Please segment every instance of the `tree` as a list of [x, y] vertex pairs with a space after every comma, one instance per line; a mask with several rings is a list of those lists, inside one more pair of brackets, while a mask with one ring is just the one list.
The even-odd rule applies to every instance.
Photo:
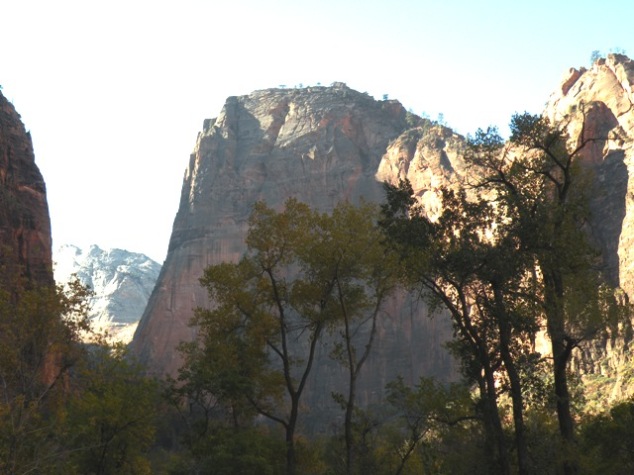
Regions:
[[82, 350], [78, 343], [80, 331], [87, 330], [87, 290], [76, 281], [71, 282], [68, 289], [26, 280], [20, 266], [12, 266], [10, 257], [3, 260], [0, 294], [0, 472], [12, 475], [31, 472], [46, 473], [64, 472], [68, 458], [62, 439], [63, 431], [59, 419], [64, 413], [64, 404], [71, 369], [82, 356]]
[[477, 384], [480, 396], [478, 411], [484, 426], [490, 461], [494, 464], [493, 470], [500, 473], [511, 473], [506, 439], [498, 406], [497, 374], [502, 368], [499, 321], [492, 306], [496, 294], [490, 283], [497, 277], [502, 282], [502, 277], [491, 268], [494, 262], [502, 262], [492, 241], [487, 234], [495, 215], [495, 209], [484, 200], [469, 200], [464, 192], [447, 189], [442, 191], [443, 211], [433, 221], [418, 204], [409, 183], [403, 181], [398, 188], [386, 184], [387, 202], [383, 209], [385, 217], [381, 223], [390, 241], [401, 255], [405, 279], [410, 285], [419, 286], [431, 309], [441, 307], [447, 310], [453, 324], [456, 337], [450, 347], [461, 362], [463, 374], [469, 383]]
[[634, 403], [631, 399], [617, 404], [606, 413], [591, 417], [581, 426], [581, 444], [583, 449], [584, 469], [587, 473], [597, 473], [626, 474], [634, 472]]
[[159, 394], [157, 382], [144, 376], [141, 367], [129, 359], [123, 346], [100, 344], [91, 347], [83, 360], [76, 366], [69, 391], [70, 397], [67, 412], [67, 442], [75, 465], [80, 473], [89, 473], [97, 475], [116, 474], [151, 474], [149, 463], [145, 455], [154, 440], [156, 414], [159, 407]]
[[443, 385], [430, 378], [421, 378], [414, 388], [408, 387], [400, 377], [388, 384], [386, 400], [394, 411], [398, 422], [398, 437], [391, 451], [397, 455], [397, 461], [396, 469], [393, 473], [397, 475], [404, 473], [407, 463], [419, 452], [418, 456], [423, 473], [432, 473], [435, 466], [442, 463], [432, 452], [431, 445], [433, 440], [440, 438], [443, 431], [448, 427], [460, 424], [468, 424], [473, 423], [474, 417], [471, 410], [472, 403], [468, 387], [460, 384]]
[[346, 450], [346, 473], [355, 472], [356, 444], [353, 428], [353, 420], [355, 413], [357, 383], [362, 369], [370, 354], [376, 334], [378, 319], [384, 311], [384, 305], [397, 286], [397, 270], [395, 258], [384, 245], [382, 233], [376, 224], [378, 209], [368, 203], [358, 207], [343, 203], [334, 210], [331, 216], [322, 216], [319, 227], [321, 238], [311, 243], [311, 250], [306, 255], [314, 276], [326, 286], [332, 286], [333, 297], [331, 327], [340, 336], [335, 341], [331, 356], [345, 367], [348, 373], [348, 386], [345, 395], [337, 392], [334, 397], [344, 409], [344, 435]]
[[[220, 416], [237, 430], [248, 427], [257, 413], [284, 428], [287, 474], [297, 473], [295, 440], [301, 400], [314, 362], [317, 345], [326, 329], [333, 331], [343, 324], [343, 344], [335, 352], [349, 369], [349, 384], [346, 408], [348, 420], [352, 417], [356, 380], [370, 349], [381, 305], [394, 283], [388, 277], [393, 269], [380, 246], [379, 236], [371, 221], [376, 212], [369, 204], [357, 209], [347, 204], [340, 204], [332, 215], [318, 213], [294, 199], [288, 199], [283, 212], [276, 212], [262, 203], [256, 203], [250, 219], [246, 254], [237, 264], [223, 263], [207, 268], [201, 282], [208, 290], [212, 309], [196, 309], [192, 323], [198, 330], [197, 341], [182, 347], [185, 360], [175, 387], [182, 398], [194, 403], [202, 413], [203, 426]], [[363, 325], [369, 321], [370, 330], [363, 351], [357, 356], [353, 325]]]
[[588, 137], [582, 129], [579, 141], [572, 146], [564, 127], [553, 126], [545, 117], [523, 114], [514, 116], [511, 125], [511, 143], [513, 147], [496, 156], [485, 153], [475, 157], [474, 163], [480, 170], [482, 179], [476, 184], [494, 192], [498, 203], [505, 209], [508, 216], [516, 225], [516, 236], [525, 252], [533, 257], [539, 276], [535, 293], [541, 304], [552, 351], [554, 384], [560, 433], [570, 454], [564, 465], [564, 473], [576, 473], [574, 419], [571, 410], [567, 370], [574, 349], [618, 317], [621, 309], [612, 290], [605, 283], [599, 271], [598, 252], [591, 244], [586, 225], [590, 220], [587, 191], [591, 189], [591, 169], [583, 164], [581, 157], [585, 147], [595, 142], [604, 141], [608, 137]]
[[591, 53], [590, 59], [590, 63], [591, 67], [595, 63], [600, 59], [602, 58], [602, 55], [600, 51], [598, 50], [593, 50]]
[[469, 181], [459, 190], [442, 190], [443, 210], [438, 219], [430, 220], [417, 205], [407, 184], [399, 188], [389, 187], [384, 226], [406, 257], [410, 277], [419, 283], [449, 311], [459, 337], [452, 347], [462, 358], [466, 372], [480, 387], [484, 421], [490, 440], [496, 440], [501, 470], [506, 473], [509, 469], [497, 407], [496, 374], [505, 375], [512, 400], [517, 452], [520, 474], [529, 471], [523, 416], [523, 383], [518, 362], [532, 361], [531, 344], [543, 323], [552, 343], [553, 377], [560, 432], [566, 447], [565, 473], [575, 473], [574, 428], [566, 370], [573, 350], [619, 315], [619, 309], [612, 290], [604, 282], [598, 270], [597, 252], [592, 246], [585, 226], [589, 219], [587, 191], [590, 187], [590, 172], [578, 158], [586, 144], [605, 138], [588, 138], [582, 133], [580, 142], [571, 149], [564, 130], [552, 126], [546, 118], [525, 114], [512, 117], [510, 144], [505, 146], [495, 129], [480, 131], [470, 141], [465, 161], [470, 165]]

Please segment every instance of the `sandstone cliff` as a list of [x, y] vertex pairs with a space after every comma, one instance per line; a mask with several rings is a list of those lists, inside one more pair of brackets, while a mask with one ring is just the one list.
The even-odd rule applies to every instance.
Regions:
[[[431, 214], [438, 209], [437, 188], [465, 175], [461, 158], [464, 140], [449, 129], [406, 113], [397, 101], [377, 101], [337, 83], [332, 86], [258, 91], [248, 96], [229, 98], [217, 119], [206, 120], [185, 173], [179, 210], [175, 219], [167, 258], [133, 341], [133, 350], [157, 373], [175, 373], [181, 361], [175, 349], [179, 341], [192, 339], [195, 330], [187, 326], [195, 307], [207, 305], [207, 297], [197, 281], [206, 265], [237, 260], [244, 250], [245, 225], [253, 203], [260, 199], [279, 209], [286, 198], [292, 195], [320, 210], [328, 211], [341, 199], [383, 201], [382, 181], [394, 182], [407, 177]], [[595, 63], [591, 69], [571, 70], [550, 100], [544, 113], [554, 122], [567, 124], [573, 144], [595, 137], [583, 150], [583, 161], [595, 171], [592, 233], [602, 251], [606, 276], [630, 296], [634, 295], [634, 258], [630, 250], [634, 236], [633, 184], [629, 179], [634, 151], [633, 62], [624, 56], [612, 55]], [[374, 401], [387, 381], [398, 372], [412, 380], [421, 374], [444, 375], [451, 373], [452, 364], [441, 344], [449, 337], [446, 320], [421, 318], [427, 310], [400, 296], [392, 303], [392, 318], [383, 321], [373, 356], [360, 383], [360, 403]], [[632, 340], [632, 325], [624, 325], [618, 333], [607, 333], [583, 350], [574, 363], [578, 370], [610, 379], [613, 398], [626, 394], [628, 368], [634, 367], [628, 353]], [[311, 383], [318, 389], [312, 393], [310, 407], [328, 405], [332, 382], [341, 376], [323, 349]]]
[[628, 295], [634, 296], [634, 254], [630, 250], [634, 242], [634, 181], [629, 181], [634, 165], [634, 62], [622, 55], [610, 55], [605, 59], [600, 59], [589, 69], [571, 69], [564, 79], [559, 89], [551, 96], [545, 112], [552, 121], [568, 124], [569, 136], [578, 143], [585, 139], [600, 139], [585, 146], [583, 152], [583, 160], [594, 168], [596, 176], [593, 206], [594, 224], [593, 229], [602, 249], [607, 273], [613, 284], [622, 287]]
[[[602, 252], [605, 272], [612, 284], [622, 288], [630, 302], [634, 302], [634, 180], [629, 179], [634, 173], [634, 61], [622, 55], [612, 54], [595, 62], [590, 69], [571, 69], [548, 102], [545, 113], [552, 121], [567, 124], [569, 135], [576, 144], [581, 144], [584, 139], [598, 139], [587, 144], [582, 151], [582, 159], [595, 173], [591, 207], [593, 216], [592, 233]], [[605, 391], [604, 397], [614, 399], [633, 394], [632, 379], [634, 364], [630, 355], [634, 322], [621, 324], [619, 330], [607, 332], [589, 345], [585, 345], [575, 363], [578, 370], [590, 374], [602, 384], [596, 389]]]
[[0, 254], [3, 266], [15, 264], [19, 265], [24, 275], [28, 280], [47, 285], [53, 285], [51, 246], [51, 228], [44, 180], [35, 162], [32, 141], [13, 105], [0, 92]]
[[[381, 180], [397, 181], [399, 177], [410, 176], [422, 195], [453, 173], [460, 138], [447, 129], [412, 116], [397, 101], [378, 101], [338, 83], [332, 86], [257, 91], [248, 96], [229, 98], [217, 119], [206, 120], [185, 174], [180, 205], [174, 224], [168, 254], [157, 283], [134, 338], [132, 348], [157, 373], [175, 373], [181, 361], [174, 347], [182, 340], [191, 340], [194, 330], [187, 326], [194, 307], [207, 305], [207, 295], [197, 282], [205, 267], [219, 262], [237, 260], [243, 252], [248, 217], [255, 200], [264, 200], [271, 206], [280, 208], [287, 197], [293, 196], [322, 211], [329, 211], [341, 200], [384, 201]], [[392, 301], [391, 318], [382, 321], [373, 353], [360, 382], [359, 393], [362, 404], [378, 398], [387, 382], [399, 373], [414, 382], [421, 374], [446, 376], [452, 373], [452, 363], [442, 343], [451, 335], [445, 319], [419, 318], [425, 310], [403, 296]], [[342, 369], [328, 357], [330, 349], [323, 347], [313, 373], [310, 407], [332, 405], [331, 393], [335, 381], [343, 379]]]

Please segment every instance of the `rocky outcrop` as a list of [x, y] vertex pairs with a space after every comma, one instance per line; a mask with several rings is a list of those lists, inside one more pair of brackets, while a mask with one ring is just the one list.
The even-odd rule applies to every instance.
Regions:
[[45, 285], [53, 285], [53, 279], [51, 249], [51, 228], [44, 180], [35, 162], [32, 141], [13, 105], [0, 92], [0, 265], [5, 266], [17, 265], [27, 280]]
[[[460, 138], [447, 129], [412, 116], [396, 101], [378, 101], [336, 82], [332, 87], [312, 87], [301, 89], [274, 89], [255, 92], [247, 96], [229, 98], [217, 119], [206, 120], [185, 173], [179, 210], [175, 219], [167, 257], [132, 344], [132, 349], [157, 373], [175, 373], [181, 361], [176, 350], [178, 342], [192, 340], [195, 330], [187, 325], [195, 307], [208, 305], [207, 296], [198, 281], [205, 267], [225, 261], [237, 261], [245, 250], [244, 239], [252, 206], [258, 199], [280, 209], [287, 197], [295, 197], [321, 211], [329, 211], [341, 200], [384, 201], [381, 181], [397, 181], [399, 177], [412, 176], [421, 195], [455, 172]], [[382, 320], [373, 352], [359, 384], [359, 399], [363, 404], [378, 398], [387, 382], [398, 373], [414, 382], [421, 374], [445, 376], [453, 372], [453, 364], [442, 343], [451, 337], [446, 320], [419, 318], [426, 310], [403, 295], [392, 301], [389, 317]], [[321, 348], [313, 373], [310, 407], [332, 406], [331, 390], [335, 390], [333, 381], [344, 378], [341, 368], [329, 358], [329, 348]]]
[[135, 253], [120, 249], [103, 250], [94, 244], [87, 251], [73, 245], [62, 245], [54, 251], [54, 273], [57, 283], [61, 285], [67, 282], [75, 275], [80, 282], [92, 290], [93, 294], [89, 300], [90, 306], [89, 317], [95, 330], [100, 332], [108, 332], [114, 341], [129, 343], [146, 306], [159, 274], [161, 266], [156, 262], [143, 254]]
[[[553, 121], [567, 125], [573, 145], [580, 146], [586, 143], [582, 150], [582, 161], [595, 172], [591, 205], [592, 215], [592, 233], [602, 252], [605, 274], [610, 282], [624, 290], [623, 298], [634, 300], [634, 193], [634, 154], [634, 61], [622, 55], [612, 54], [595, 62], [590, 69], [570, 70], [562, 82], [562, 86], [550, 97], [545, 114]], [[622, 322], [619, 327], [608, 331], [590, 344], [584, 345], [575, 361], [576, 369], [592, 378], [602, 378], [605, 384], [606, 397], [616, 399], [632, 393], [632, 372], [634, 365], [631, 356], [631, 351], [634, 322]]]
[[615, 54], [599, 60], [589, 69], [571, 70], [562, 82], [562, 87], [550, 98], [545, 113], [552, 121], [567, 124], [569, 135], [577, 146], [587, 142], [582, 151], [583, 162], [594, 168], [596, 189], [592, 192], [593, 200], [592, 205], [594, 218], [593, 231], [602, 250], [607, 274], [612, 283], [623, 288], [628, 295], [634, 296], [634, 255], [631, 251], [634, 244], [634, 181], [629, 179], [634, 170], [634, 62], [625, 56]]
[[402, 180], [408, 180], [418, 198], [430, 216], [437, 214], [441, 210], [441, 205], [439, 192], [440, 188], [454, 184], [464, 177], [465, 169], [463, 158], [465, 143], [464, 138], [456, 134], [450, 129], [441, 125], [422, 120], [418, 125], [404, 132], [390, 144], [382, 158], [375, 176], [378, 181], [385, 182], [395, 185]]

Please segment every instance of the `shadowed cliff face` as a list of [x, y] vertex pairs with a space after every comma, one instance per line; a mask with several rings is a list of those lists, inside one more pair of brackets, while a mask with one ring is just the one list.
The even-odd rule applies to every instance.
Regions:
[[0, 92], [0, 253], [2, 257], [2, 265], [18, 264], [27, 280], [46, 285], [53, 285], [51, 246], [51, 229], [44, 180], [35, 162], [31, 137], [27, 132], [12, 104]]
[[[429, 187], [428, 178], [434, 183], [446, 180], [453, 172], [452, 157], [460, 139], [445, 128], [423, 123], [424, 127], [409, 129], [406, 123], [406, 112], [397, 101], [376, 101], [341, 84], [331, 87], [318, 87], [294, 90], [275, 89], [255, 92], [248, 96], [229, 98], [217, 120], [206, 120], [185, 174], [179, 210], [175, 219], [167, 258], [133, 341], [132, 348], [156, 373], [175, 373], [181, 362], [175, 348], [179, 341], [192, 339], [195, 330], [186, 326], [196, 306], [207, 306], [207, 295], [198, 282], [205, 267], [225, 261], [237, 261], [243, 253], [248, 217], [255, 202], [260, 199], [279, 209], [288, 197], [295, 197], [321, 211], [330, 211], [340, 200], [383, 202], [384, 196], [381, 181], [396, 182], [406, 168], [425, 174], [425, 186], [416, 186], [422, 196]], [[400, 295], [392, 300], [387, 317], [380, 324], [374, 350], [360, 381], [360, 403], [366, 403], [380, 396], [386, 383], [399, 374], [414, 382], [421, 375], [451, 376], [453, 365], [442, 343], [451, 337], [449, 326], [443, 318], [432, 320], [424, 318], [427, 309]], [[310, 383], [313, 388], [310, 407], [332, 405], [331, 391], [335, 389], [333, 381], [343, 381], [345, 371], [328, 356], [331, 349], [323, 344]]]

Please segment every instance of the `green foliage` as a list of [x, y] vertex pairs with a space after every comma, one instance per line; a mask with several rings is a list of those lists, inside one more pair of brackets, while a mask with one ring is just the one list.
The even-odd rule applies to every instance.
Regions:
[[580, 443], [583, 456], [582, 462], [585, 473], [592, 473], [629, 474], [634, 472], [634, 401], [628, 400], [617, 404], [606, 413], [591, 418], [582, 425]]
[[235, 474], [256, 475], [275, 475], [284, 472], [283, 458], [279, 455], [284, 452], [284, 447], [279, 438], [261, 428], [250, 428], [235, 430], [225, 427], [217, 426], [205, 436], [195, 440], [190, 448], [190, 455], [182, 455], [178, 459], [171, 462], [167, 472], [171, 475], [188, 475], [194, 473], [202, 473], [212, 475], [231, 475]]
[[386, 394], [383, 404], [357, 411], [353, 426], [355, 437], [358, 442], [356, 463], [351, 472], [346, 465], [345, 441], [342, 434], [338, 434], [328, 440], [322, 450], [322, 457], [326, 465], [319, 473], [343, 474], [348, 473], [368, 473], [383, 475], [428, 473], [433, 474], [482, 474], [495, 473], [495, 469], [483, 449], [481, 424], [474, 412], [474, 404], [468, 387], [460, 384], [443, 385], [431, 379], [423, 378], [413, 387], [408, 386], [401, 377], [386, 386]]
[[72, 454], [72, 460], [79, 473], [112, 474], [148, 474], [152, 472], [146, 454], [154, 440], [156, 414], [159, 407], [158, 383], [143, 376], [141, 368], [130, 360], [122, 346], [111, 347], [104, 345], [92, 347], [87, 356], [76, 368], [72, 383], [71, 397], [67, 409], [67, 435]]
[[331, 356], [349, 370], [350, 379], [345, 402], [348, 426], [354, 411], [354, 388], [358, 374], [369, 353], [383, 303], [395, 286], [396, 261], [384, 249], [381, 235], [375, 223], [377, 208], [366, 204], [357, 207], [342, 203], [330, 214], [321, 214], [290, 198], [283, 212], [277, 212], [262, 203], [257, 203], [250, 218], [246, 254], [237, 264], [226, 263], [208, 267], [200, 283], [207, 288], [212, 305], [210, 309], [197, 309], [192, 324], [198, 328], [197, 341], [180, 346], [185, 362], [176, 381], [172, 382], [170, 396], [177, 406], [190, 408], [184, 415], [190, 422], [190, 448], [195, 439], [211, 436], [218, 424], [239, 431], [252, 427], [256, 415], [264, 416], [284, 429], [287, 449], [287, 472], [295, 472], [295, 431], [300, 412], [300, 400], [312, 367], [318, 342], [325, 330], [336, 336]]
[[[518, 114], [512, 118], [510, 144], [506, 145], [495, 129], [480, 130], [470, 139], [465, 160], [471, 172], [460, 188], [447, 187], [441, 191], [443, 207], [441, 214], [431, 220], [414, 200], [411, 187], [406, 183], [388, 188], [388, 203], [383, 208], [385, 216], [382, 224], [402, 260], [407, 280], [426, 291], [430, 305], [448, 310], [457, 337], [449, 346], [462, 363], [463, 373], [480, 391], [480, 409], [489, 446], [497, 448], [501, 472], [510, 471], [501, 418], [498, 385], [511, 396], [519, 473], [530, 473], [526, 426], [523, 421], [527, 404], [545, 404], [545, 398], [555, 402], [562, 437], [568, 444], [564, 450], [571, 458], [563, 463], [566, 472], [574, 473], [574, 396], [567, 368], [573, 349], [605, 328], [622, 320], [627, 311], [598, 272], [598, 253], [591, 245], [584, 227], [589, 219], [588, 193], [592, 177], [588, 168], [582, 168], [577, 157], [584, 146], [605, 137], [586, 137], [571, 150], [566, 133], [541, 116]], [[531, 345], [540, 329], [545, 329], [552, 342], [551, 385], [547, 388], [536, 376], [543, 366], [541, 356], [533, 353]]]
[[153, 440], [153, 419], [157, 405], [155, 384], [143, 378], [138, 368], [127, 361], [121, 348], [95, 347], [90, 351], [78, 340], [89, 331], [87, 298], [91, 293], [75, 279], [64, 286], [40, 285], [25, 279], [20, 266], [10, 266], [11, 259], [4, 259], [6, 265], [1, 275], [0, 304], [0, 473], [13, 474], [39, 473], [48, 474], [137, 474], [150, 473], [148, 461], [142, 455]]
[[0, 472], [9, 474], [36, 471], [53, 474], [64, 472], [67, 467], [67, 453], [64, 448], [62, 427], [66, 385], [70, 376], [70, 370], [83, 355], [78, 342], [79, 332], [87, 329], [86, 299], [87, 291], [76, 281], [71, 282], [68, 291], [52, 286], [36, 284], [25, 280], [19, 268], [4, 267], [2, 275], [2, 287], [0, 291]]
[[444, 437], [448, 435], [450, 427], [461, 426], [462, 428], [477, 429], [478, 423], [474, 414], [470, 392], [466, 386], [457, 384], [442, 385], [430, 378], [422, 378], [414, 388], [406, 386], [401, 377], [387, 385], [387, 400], [394, 412], [394, 419], [387, 432], [389, 436], [387, 440], [388, 454], [393, 460], [394, 474], [411, 473], [407, 470], [415, 469], [412, 473], [438, 473], [443, 467], [450, 468], [441, 449]]

